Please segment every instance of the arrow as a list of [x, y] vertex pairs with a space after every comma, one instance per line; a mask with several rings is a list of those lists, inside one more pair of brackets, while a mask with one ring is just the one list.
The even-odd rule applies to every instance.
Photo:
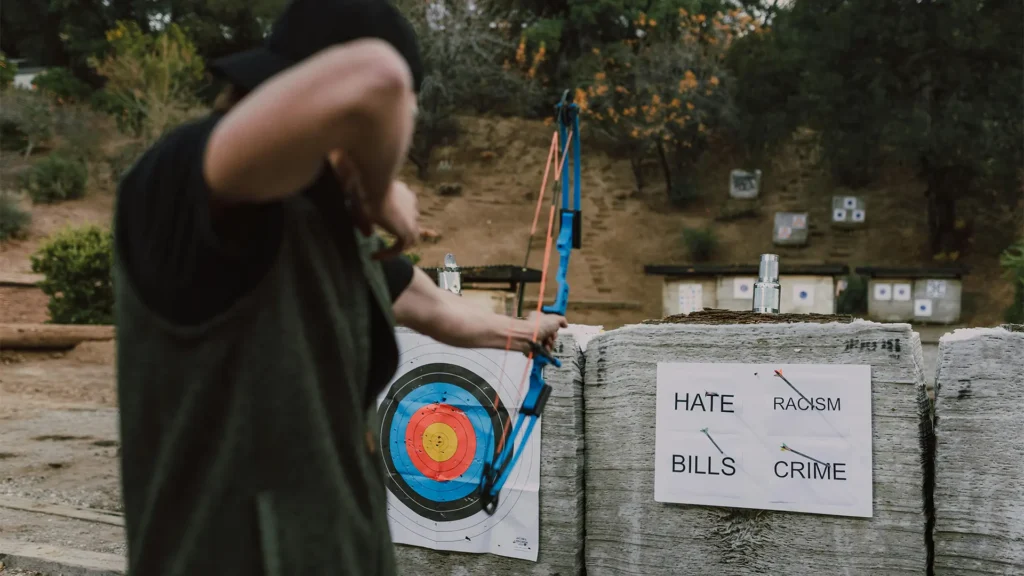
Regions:
[[724, 452], [714, 440], [710, 435], [708, 431], [708, 428], [703, 428], [705, 429], [701, 429], [701, 432], [705, 434], [713, 444], [720, 453], [724, 455]]

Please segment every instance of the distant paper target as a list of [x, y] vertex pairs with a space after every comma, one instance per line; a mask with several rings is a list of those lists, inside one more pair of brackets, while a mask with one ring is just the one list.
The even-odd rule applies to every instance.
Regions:
[[853, 222], [860, 223], [864, 222], [866, 217], [864, 210], [853, 210], [851, 219]]
[[678, 298], [679, 314], [687, 314], [698, 311], [703, 310], [703, 288], [701, 284], [697, 283], [683, 283], [679, 285]]
[[893, 285], [893, 300], [898, 301], [910, 301], [912, 293], [912, 288], [911, 284], [905, 283], [898, 283]]
[[887, 283], [875, 283], [873, 289], [873, 296], [876, 301], [888, 301], [892, 300], [892, 285]]
[[513, 550], [491, 550], [488, 538], [477, 538], [493, 530], [520, 534], [528, 541], [537, 543], [539, 524], [539, 501], [535, 487], [539, 482], [540, 422], [527, 444], [515, 448], [523, 452], [517, 465], [511, 470], [494, 515], [484, 513], [478, 491], [485, 464], [495, 460], [506, 425], [510, 431], [515, 407], [522, 403], [519, 384], [530, 363], [523, 355], [495, 350], [461, 349], [447, 346], [420, 334], [399, 332], [398, 337], [401, 352], [400, 365], [389, 387], [378, 398], [378, 444], [389, 492], [388, 512], [393, 541], [441, 550], [488, 552], [519, 557], [524, 553]]
[[792, 233], [792, 228], [788, 226], [781, 226], [778, 230], [778, 238], [783, 240], [791, 238]]
[[755, 281], [753, 278], [735, 278], [733, 281], [733, 297], [736, 299], [749, 299], [753, 297], [753, 288]]
[[847, 210], [840, 208], [833, 210], [833, 221], [838, 222], [842, 222], [846, 220], [847, 216]]
[[843, 198], [843, 208], [847, 210], [854, 210], [857, 206], [857, 198], [849, 196]]
[[926, 284], [926, 294], [928, 298], [943, 298], [946, 293], [946, 282], [943, 280], [928, 280]]
[[793, 286], [793, 301], [796, 306], [801, 307], [808, 307], [814, 305], [814, 286], [809, 284], [798, 284]]
[[794, 214], [791, 223], [792, 229], [803, 229], [807, 227], [807, 214]]
[[932, 316], [932, 300], [928, 299], [917, 299], [915, 302], [915, 306], [914, 310], [915, 316], [922, 317], [928, 317]]

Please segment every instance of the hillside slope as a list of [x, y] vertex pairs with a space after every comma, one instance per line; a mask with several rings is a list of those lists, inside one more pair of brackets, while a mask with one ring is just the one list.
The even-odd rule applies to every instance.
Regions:
[[[654, 165], [645, 190], [637, 191], [627, 159], [615, 159], [595, 149], [584, 124], [582, 131], [582, 177], [583, 247], [572, 256], [569, 273], [571, 321], [613, 327], [661, 316], [661, 278], [644, 276], [644, 264], [685, 264], [689, 260], [682, 238], [682, 229], [712, 227], [720, 245], [714, 262], [725, 264], [756, 263], [761, 253], [773, 252], [789, 263], [844, 263], [850, 265], [918, 265], [930, 263], [925, 250], [927, 222], [922, 184], [897, 168], [888, 171], [877, 186], [855, 192], [867, 200], [868, 225], [859, 231], [834, 230], [829, 224], [832, 195], [845, 193], [834, 189], [816, 157], [813, 134], [798, 133], [768, 166], [744, 166], [726, 153], [709, 153], [698, 174], [702, 197], [683, 209], [671, 206]], [[440, 266], [445, 253], [454, 252], [460, 265], [522, 264], [553, 127], [540, 122], [517, 119], [461, 117], [462, 135], [446, 153], [454, 169], [420, 182], [409, 165], [403, 176], [419, 192], [423, 226], [440, 232], [439, 240], [416, 247], [424, 266]], [[113, 192], [111, 183], [100, 178], [92, 182], [87, 198], [55, 205], [32, 206], [33, 223], [27, 239], [0, 244], [0, 272], [30, 272], [29, 256], [47, 235], [68, 224], [109, 223]], [[995, 325], [1012, 298], [1010, 283], [1002, 278], [995, 254], [968, 254], [964, 262], [972, 268], [964, 287], [964, 324]], [[779, 248], [771, 243], [773, 216], [777, 210], [809, 211], [810, 243], [806, 248]], [[748, 204], [728, 199], [728, 172], [734, 168], [763, 169], [761, 199]], [[46, 299], [0, 292], [5, 311], [0, 322], [45, 317], [45, 310], [36, 310]], [[545, 204], [529, 266], [541, 268], [547, 213]], [[757, 206], [753, 217], [722, 222], [715, 218], [740, 206]], [[460, 183], [461, 195], [443, 196], [436, 191], [441, 184]], [[4, 161], [4, 183], [10, 186], [13, 166]], [[527, 291], [527, 301], [536, 300], [536, 284]], [[554, 283], [548, 285], [547, 300], [553, 299]]]
[[[582, 130], [583, 247], [573, 255], [568, 276], [571, 288], [570, 309], [574, 322], [599, 323], [610, 327], [661, 316], [661, 278], [643, 275], [644, 264], [685, 264], [688, 258], [682, 238], [683, 228], [711, 226], [719, 241], [716, 263], [757, 263], [760, 253], [779, 253], [783, 262], [897, 266], [930, 264], [926, 251], [927, 223], [923, 184], [896, 169], [885, 175], [879, 184], [855, 193], [867, 200], [868, 226], [858, 231], [844, 231], [830, 227], [831, 195], [853, 192], [834, 190], [818, 161], [812, 133], [802, 132], [767, 166], [746, 166], [764, 170], [757, 216], [728, 222], [717, 221], [715, 217], [741, 203], [728, 198], [728, 172], [742, 167], [727, 156], [711, 154], [699, 171], [702, 198], [684, 209], [672, 207], [658, 179], [637, 193], [628, 160], [613, 159], [589, 146], [585, 126]], [[522, 264], [537, 193], [541, 182], [552, 128], [541, 123], [512, 119], [462, 118], [463, 132], [452, 155], [454, 177], [463, 187], [461, 196], [440, 196], [435, 189], [452, 178], [437, 177], [426, 183], [409, 178], [420, 194], [424, 225], [441, 233], [439, 242], [418, 247], [424, 266], [440, 266], [445, 252], [454, 252], [460, 265]], [[973, 271], [965, 280], [965, 323], [987, 325], [997, 323], [1011, 296], [1008, 282], [1002, 281], [995, 257], [969, 257], [965, 262]], [[771, 240], [775, 211], [808, 211], [811, 237], [807, 248], [774, 247]], [[542, 229], [530, 260], [531, 267], [542, 267]], [[553, 288], [549, 286], [546, 299], [553, 298]]]

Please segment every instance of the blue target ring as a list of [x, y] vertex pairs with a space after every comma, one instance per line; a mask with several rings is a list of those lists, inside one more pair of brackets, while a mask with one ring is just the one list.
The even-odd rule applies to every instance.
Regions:
[[461, 477], [471, 479], [481, 478], [486, 457], [488, 440], [493, 444], [494, 440], [490, 436], [491, 420], [487, 410], [478, 399], [463, 388], [444, 382], [430, 382], [420, 386], [406, 396], [398, 403], [395, 415], [389, 427], [390, 437], [389, 450], [396, 471], [416, 493], [426, 499], [436, 502], [452, 502], [469, 496], [479, 487], [474, 481], [438, 481], [423, 475], [410, 458], [410, 448], [405, 441], [407, 428], [411, 425], [411, 417], [423, 407], [433, 404], [447, 404], [461, 409], [472, 424], [476, 448], [472, 456], [472, 462]]
[[[386, 482], [390, 492], [417, 515], [435, 522], [450, 522], [468, 518], [483, 510], [479, 497], [484, 465], [497, 457], [497, 445], [509, 420], [509, 414], [493, 387], [481, 376], [460, 366], [447, 363], [433, 363], [414, 368], [397, 379], [392, 385], [378, 409], [380, 426], [379, 450], [387, 475]], [[445, 411], [450, 417], [447, 422], [459, 421], [463, 423], [458, 432], [464, 440], [472, 439], [476, 447], [466, 449], [459, 466], [450, 466], [451, 475], [428, 477], [423, 468], [425, 455], [416, 451], [425, 449], [421, 433], [422, 423], [443, 420]]]

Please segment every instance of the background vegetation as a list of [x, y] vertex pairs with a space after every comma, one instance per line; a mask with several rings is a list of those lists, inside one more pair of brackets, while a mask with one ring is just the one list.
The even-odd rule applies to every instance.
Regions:
[[[928, 215], [927, 251], [938, 261], [956, 261], [972, 250], [1000, 256], [1021, 297], [1022, 179], [1024, 175], [1024, 5], [1018, 0], [567, 0], [491, 0], [462, 1], [394, 0], [419, 31], [427, 69], [411, 160], [426, 179], [437, 167], [437, 151], [456, 142], [459, 114], [496, 114], [549, 119], [552, 104], [569, 88], [602, 148], [631, 161], [637, 188], [662, 188], [674, 204], [684, 206], [701, 197], [694, 175], [709, 149], [731, 149], [755, 163], [774, 154], [797, 130], [812, 130], [834, 184], [853, 191], [874, 184], [894, 163], [914, 171], [927, 188], [922, 202]], [[40, 203], [75, 198], [96, 173], [81, 164], [101, 159], [115, 181], [144, 147], [170, 128], [201, 113], [217, 90], [205, 72], [207, 61], [260, 42], [287, 0], [21, 0], [5, 3], [0, 19], [0, 145], [9, 152], [54, 155], [20, 180], [19, 187]], [[16, 69], [12, 57], [49, 68], [28, 91], [10, 88]], [[123, 137], [116, 146], [98, 147], [89, 117], [112, 116]], [[15, 204], [0, 195], [0, 233], [11, 237], [28, 223]], [[711, 231], [691, 230], [682, 235], [695, 260], [712, 258], [715, 244]]]

